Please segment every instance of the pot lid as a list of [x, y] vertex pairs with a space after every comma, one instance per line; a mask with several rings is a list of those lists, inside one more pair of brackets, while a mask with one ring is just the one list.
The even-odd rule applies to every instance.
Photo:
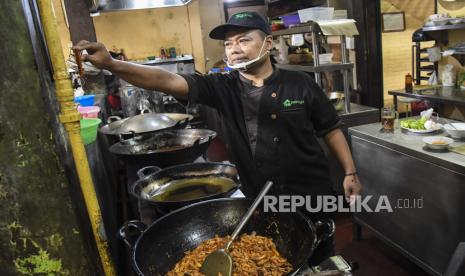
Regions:
[[146, 113], [123, 119], [118, 120], [110, 123], [104, 126], [100, 130], [101, 132], [108, 135], [142, 134], [147, 133], [159, 131], [171, 128], [177, 126], [180, 122], [167, 116], [162, 114], [152, 113]]

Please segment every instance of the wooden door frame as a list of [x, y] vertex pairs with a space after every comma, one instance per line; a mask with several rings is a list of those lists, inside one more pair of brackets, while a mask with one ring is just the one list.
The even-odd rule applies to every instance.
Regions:
[[383, 86], [382, 40], [381, 37], [381, 7], [379, 0], [346, 0], [346, 4], [350, 16], [356, 20], [360, 35], [355, 37], [356, 64], [358, 85], [357, 90], [360, 92], [361, 104], [379, 108], [384, 105]]

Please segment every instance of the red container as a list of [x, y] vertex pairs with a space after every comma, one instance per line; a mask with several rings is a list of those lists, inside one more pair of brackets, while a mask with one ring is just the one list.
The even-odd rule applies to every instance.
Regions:
[[121, 100], [119, 96], [112, 95], [108, 95], [107, 98], [110, 105], [113, 110], [120, 110], [121, 108]]

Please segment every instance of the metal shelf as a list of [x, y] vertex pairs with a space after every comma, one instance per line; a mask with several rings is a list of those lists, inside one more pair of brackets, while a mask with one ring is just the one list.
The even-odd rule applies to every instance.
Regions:
[[309, 23], [302, 24], [286, 29], [271, 32], [273, 36], [279, 36], [297, 34], [303, 33], [316, 32], [320, 31], [320, 29], [317, 23], [313, 22], [309, 22]]
[[428, 65], [424, 66], [421, 66], [420, 69], [422, 71], [433, 71], [435, 70], [435, 66], [433, 65]]
[[334, 71], [347, 70], [354, 68], [354, 64], [352, 63], [340, 64], [342, 63], [334, 63], [332, 64], [326, 64], [315, 67], [315, 66], [307, 65], [303, 65], [281, 64], [276, 64], [277, 67], [281, 69], [291, 70], [296, 71], [302, 71], [307, 72], [318, 73], [330, 71]]
[[465, 55], [465, 51], [456, 51], [455, 50], [454, 55]]
[[449, 25], [437, 26], [423, 27], [422, 29], [424, 32], [435, 31], [449, 30], [456, 29], [465, 29], [465, 24], [455, 24], [453, 25]]
[[327, 71], [342, 71], [344, 86], [344, 93], [345, 97], [344, 102], [344, 111], [349, 114], [351, 110], [350, 103], [349, 78], [349, 70], [354, 68], [354, 64], [350, 63], [349, 62], [346, 46], [346, 40], [345, 35], [340, 35], [342, 55], [342, 63], [319, 65], [319, 51], [318, 47], [320, 42], [318, 38], [321, 34], [321, 30], [317, 22], [308, 22], [288, 29], [271, 32], [273, 36], [281, 36], [312, 32], [312, 43], [313, 51], [312, 51], [316, 66], [306, 65], [300, 65], [278, 64], [277, 67], [289, 70], [309, 72], [314, 73], [315, 77], [315, 82], [322, 88], [321, 73]]

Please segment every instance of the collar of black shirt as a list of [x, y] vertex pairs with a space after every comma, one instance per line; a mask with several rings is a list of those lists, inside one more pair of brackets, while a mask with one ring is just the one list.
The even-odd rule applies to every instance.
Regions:
[[[269, 84], [275, 80], [279, 73], [279, 69], [275, 66], [273, 64], [273, 72], [269, 77], [264, 80], [264, 85], [268, 85]], [[252, 81], [246, 78], [239, 72], [239, 77], [242, 82], [248, 85], [253, 86]]]

